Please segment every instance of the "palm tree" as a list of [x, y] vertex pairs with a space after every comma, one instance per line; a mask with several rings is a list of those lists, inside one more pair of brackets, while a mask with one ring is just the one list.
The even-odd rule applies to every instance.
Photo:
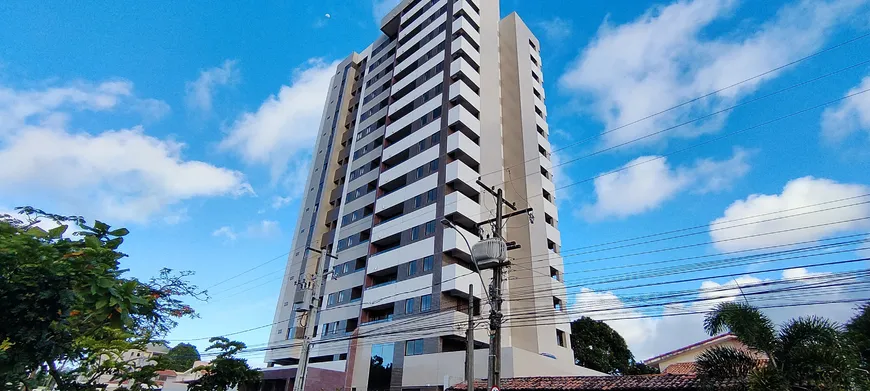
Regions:
[[781, 326], [778, 331], [771, 320], [758, 309], [747, 304], [737, 303], [721, 303], [705, 317], [704, 330], [712, 336], [731, 331], [750, 351], [727, 347], [710, 348], [696, 359], [696, 371], [700, 377], [711, 381], [738, 380], [736, 390], [852, 390], [860, 375], [858, 354], [840, 325], [823, 318], [814, 316], [792, 319]]

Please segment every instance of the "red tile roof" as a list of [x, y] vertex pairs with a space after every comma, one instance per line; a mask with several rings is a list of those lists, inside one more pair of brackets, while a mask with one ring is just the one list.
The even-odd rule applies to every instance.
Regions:
[[[529, 377], [502, 379], [500, 390], [505, 391], [532, 391], [579, 390], [588, 391], [597, 390], [620, 391], [642, 391], [647, 390], [651, 391], [666, 390], [701, 390], [701, 380], [692, 375], [677, 375], [663, 374], [661, 375], [617, 376], [577, 376], [555, 377]], [[475, 390], [486, 390], [486, 381], [475, 381]], [[452, 387], [451, 390], [468, 390], [465, 382]]]
[[679, 375], [695, 375], [695, 364], [692, 362], [685, 362], [683, 363], [676, 363], [672, 364], [665, 368], [663, 372], [664, 374]]

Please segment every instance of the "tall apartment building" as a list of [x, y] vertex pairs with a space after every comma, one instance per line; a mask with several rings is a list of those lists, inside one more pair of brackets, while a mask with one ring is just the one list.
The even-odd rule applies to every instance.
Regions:
[[[383, 19], [380, 38], [362, 52], [352, 54], [337, 67], [323, 115], [310, 174], [266, 357], [270, 365], [294, 365], [299, 362], [302, 315], [297, 310], [307, 298], [296, 282], [315, 273], [319, 255], [304, 251], [306, 247], [324, 248], [338, 259], [323, 259], [321, 266], [334, 274], [322, 285], [323, 302], [316, 320], [317, 327], [310, 362], [315, 367], [343, 372], [348, 389], [422, 389], [463, 381], [468, 292], [473, 284], [474, 311], [480, 314], [476, 333], [475, 372], [478, 378], [486, 378], [489, 336], [486, 325], [489, 308], [484, 287], [474, 270], [466, 238], [472, 244], [478, 240], [477, 223], [494, 217], [495, 201], [475, 183], [480, 178], [486, 185], [501, 187], [518, 208], [533, 207], [536, 219], [532, 225], [526, 215], [508, 219], [504, 234], [522, 247], [509, 253], [513, 260], [504, 282], [506, 323], [502, 340], [502, 377], [591, 374], [585, 369], [574, 365], [570, 344], [557, 209], [555, 205], [539, 41], [515, 13], [501, 19], [498, 0], [404, 0]], [[441, 219], [452, 221], [457, 230], [439, 224]], [[489, 285], [491, 271], [482, 275]]]

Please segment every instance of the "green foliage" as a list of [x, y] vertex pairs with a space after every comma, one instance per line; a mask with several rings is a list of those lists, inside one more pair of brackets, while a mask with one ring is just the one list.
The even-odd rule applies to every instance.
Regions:
[[198, 381], [188, 387], [190, 391], [224, 391], [239, 385], [258, 382], [261, 378], [260, 372], [249, 367], [246, 360], [234, 356], [247, 347], [244, 343], [237, 341], [231, 341], [224, 337], [214, 337], [209, 340], [212, 344], [205, 351], [217, 350], [221, 351], [208, 365], [195, 368], [206, 373]]
[[586, 317], [581, 317], [571, 322], [571, 346], [574, 353], [575, 364], [598, 371], [616, 375], [629, 375], [659, 373], [657, 369], [636, 362], [623, 337], [605, 323]]
[[863, 369], [870, 372], [870, 304], [864, 304], [858, 308], [859, 313], [846, 324], [846, 329], [850, 339], [856, 347], [861, 359]]
[[200, 354], [194, 345], [185, 343], [180, 343], [169, 350], [169, 351], [163, 358], [167, 368], [180, 372], [186, 371], [192, 368], [194, 362], [200, 360], [201, 358]]
[[752, 354], [731, 348], [712, 348], [696, 359], [696, 369], [701, 378], [711, 380], [708, 384], [715, 384], [715, 380], [734, 379], [739, 381], [741, 390], [787, 390], [796, 389], [819, 390], [845, 390], [856, 389], [867, 375], [859, 369], [859, 356], [854, 346], [843, 329], [835, 323], [820, 317], [804, 317], [791, 320], [782, 325], [777, 333], [771, 321], [756, 308], [740, 303], [722, 303], [705, 318], [705, 328], [712, 336], [727, 330], [732, 333], [755, 354], [764, 354], [768, 360], [758, 362]]
[[[123, 228], [115, 229], [98, 220], [90, 227], [82, 217], [53, 215], [30, 207], [18, 208], [19, 216], [0, 215], [0, 313], [4, 314], [4, 321], [0, 323], [0, 384], [20, 384], [39, 371], [49, 373], [60, 390], [92, 389], [100, 374], [147, 384], [150, 375], [156, 371], [156, 365], [139, 368], [121, 359], [121, 353], [134, 349], [143, 350], [175, 326], [177, 317], [195, 316], [193, 309], [181, 301], [182, 297], [199, 297], [205, 294], [185, 281], [190, 272], [174, 273], [168, 269], [162, 270], [159, 276], [146, 282], [124, 276], [126, 270], [120, 269], [120, 260], [127, 255], [117, 251], [129, 231]], [[42, 221], [50, 221], [58, 226], [47, 231], [37, 226]], [[57, 363], [70, 363], [74, 368], [57, 368]], [[131, 389], [141, 388], [134, 384]]]

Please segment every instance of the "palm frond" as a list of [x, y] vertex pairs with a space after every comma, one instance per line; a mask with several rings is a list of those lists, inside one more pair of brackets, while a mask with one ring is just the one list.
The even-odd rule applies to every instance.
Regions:
[[704, 328], [711, 336], [730, 331], [743, 343], [752, 349], [770, 353], [775, 349], [776, 345], [775, 329], [772, 321], [758, 309], [747, 304], [730, 302], [719, 304], [714, 310], [706, 315], [704, 322]]
[[779, 362], [783, 364], [783, 371], [791, 383], [815, 387], [837, 385], [845, 389], [850, 385], [860, 361], [856, 350], [840, 325], [825, 318], [812, 316], [793, 319], [782, 326], [780, 333], [781, 348], [777, 353]]

